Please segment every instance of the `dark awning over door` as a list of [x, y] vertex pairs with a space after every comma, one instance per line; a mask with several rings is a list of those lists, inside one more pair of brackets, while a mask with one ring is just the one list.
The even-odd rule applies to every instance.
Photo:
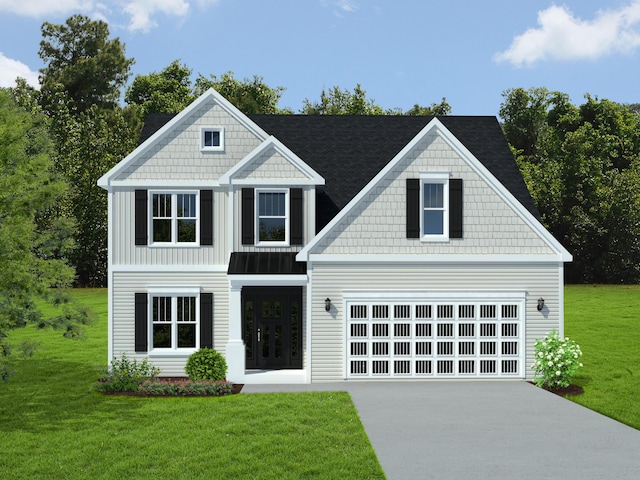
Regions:
[[294, 259], [298, 252], [232, 252], [227, 273], [231, 275], [238, 274], [287, 274], [298, 275], [307, 273], [307, 269], [306, 262], [298, 262]]

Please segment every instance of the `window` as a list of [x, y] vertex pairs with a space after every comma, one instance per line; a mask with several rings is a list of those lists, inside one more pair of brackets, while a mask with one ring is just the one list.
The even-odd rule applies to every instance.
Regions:
[[201, 127], [201, 151], [224, 151], [224, 129], [221, 127]]
[[256, 244], [265, 243], [285, 245], [289, 243], [288, 219], [289, 211], [288, 190], [257, 190], [257, 194], [256, 198], [257, 204], [256, 229], [258, 238]]
[[199, 318], [197, 295], [158, 295], [151, 297], [151, 322], [152, 326], [151, 339], [151, 349], [195, 349], [199, 343], [198, 317]]
[[421, 236], [423, 240], [449, 240], [449, 175], [445, 173], [430, 173], [424, 174], [421, 178]]
[[151, 201], [151, 218], [152, 239], [153, 243], [196, 243], [198, 226], [198, 210], [197, 193], [152, 193], [150, 197]]

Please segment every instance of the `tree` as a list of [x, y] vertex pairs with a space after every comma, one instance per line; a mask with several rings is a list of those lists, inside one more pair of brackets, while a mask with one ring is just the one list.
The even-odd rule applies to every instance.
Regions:
[[405, 115], [410, 116], [432, 116], [430, 115], [442, 116], [451, 115], [452, 107], [448, 103], [444, 97], [443, 97], [440, 104], [433, 103], [428, 107], [423, 107], [418, 104], [416, 104], [409, 110], [404, 113]]
[[574, 262], [567, 267], [567, 280], [574, 282], [637, 283], [640, 279], [640, 181], [640, 117], [627, 106], [586, 96], [586, 102], [578, 107], [571, 104], [567, 95], [542, 89], [518, 90], [505, 91], [506, 100], [500, 111], [504, 114], [504, 131], [515, 153], [524, 178], [546, 226], [574, 255]]
[[8, 340], [9, 332], [33, 322], [40, 327], [52, 326], [64, 330], [66, 337], [78, 337], [81, 333], [79, 326], [92, 320], [89, 312], [68, 304], [59, 315], [52, 318], [44, 318], [34, 302], [39, 299], [55, 305], [69, 302], [63, 291], [74, 281], [74, 270], [63, 258], [73, 244], [69, 239], [73, 224], [55, 215], [57, 205], [66, 194], [67, 186], [53, 168], [53, 163], [49, 155], [51, 149], [44, 117], [40, 115], [34, 115], [18, 106], [9, 90], [0, 89], [0, 378], [6, 380], [10, 372], [8, 358], [12, 348]]
[[180, 60], [176, 60], [159, 72], [153, 72], [147, 75], [137, 75], [126, 91], [125, 100], [128, 104], [135, 104], [141, 106], [141, 114], [144, 119], [149, 112], [160, 113], [178, 113], [191, 103], [195, 99], [190, 78], [192, 72], [186, 65], [180, 64]]
[[214, 74], [207, 78], [200, 73], [196, 80], [194, 91], [194, 97], [197, 97], [210, 88], [214, 89], [245, 114], [265, 114], [288, 113], [288, 111], [278, 109], [277, 105], [285, 89], [281, 86], [271, 87], [265, 84], [262, 77], [254, 75], [252, 79], [245, 78], [244, 80], [240, 81], [234, 78], [233, 72], [229, 72], [223, 73], [219, 80]]
[[343, 90], [336, 86], [332, 87], [328, 92], [322, 90], [319, 102], [313, 102], [305, 98], [300, 113], [311, 115], [379, 115], [392, 112], [383, 110], [380, 106], [375, 104], [374, 100], [366, 98], [366, 92], [359, 83], [354, 88], [352, 92], [347, 89]]
[[93, 105], [97, 105], [101, 108], [112, 108], [116, 106], [120, 97], [120, 90], [127, 82], [131, 66], [135, 60], [126, 58], [124, 45], [117, 39], [109, 39], [109, 28], [105, 22], [92, 20], [86, 16], [74, 15], [66, 20], [65, 24], [53, 24], [46, 22], [41, 27], [43, 39], [40, 43], [39, 55], [46, 66], [40, 70], [40, 80], [42, 96], [41, 103], [46, 112], [55, 109], [59, 92], [63, 92], [75, 110], [79, 112], [85, 111]]

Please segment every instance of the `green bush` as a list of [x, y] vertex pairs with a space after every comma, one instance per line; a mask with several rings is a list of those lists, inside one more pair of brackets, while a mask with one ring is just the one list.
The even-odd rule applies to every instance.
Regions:
[[167, 381], [160, 379], [154, 379], [143, 382], [139, 387], [139, 392], [149, 395], [160, 396], [177, 396], [200, 395], [206, 395], [217, 396], [232, 394], [232, 384], [223, 380], [218, 381], [196, 380], [185, 379], [176, 381]]
[[226, 361], [223, 355], [215, 350], [208, 348], [202, 348], [189, 356], [185, 370], [190, 379], [195, 380], [208, 380], [213, 381], [222, 380], [226, 379], [227, 367]]
[[159, 374], [160, 370], [149, 362], [146, 358], [139, 363], [136, 359], [132, 361], [128, 359], [124, 352], [119, 360], [114, 358], [111, 363], [111, 368], [107, 370], [107, 375], [98, 382], [96, 389], [103, 391], [119, 391], [117, 392], [129, 391], [136, 392], [141, 384], [146, 380], [154, 379]]
[[578, 369], [583, 366], [580, 360], [582, 353], [579, 346], [568, 338], [560, 338], [557, 331], [553, 330], [542, 340], [537, 339], [534, 345], [535, 356], [535, 360], [531, 367], [535, 374], [534, 381], [537, 386], [542, 387], [546, 386], [551, 388], [568, 387], [571, 383]]

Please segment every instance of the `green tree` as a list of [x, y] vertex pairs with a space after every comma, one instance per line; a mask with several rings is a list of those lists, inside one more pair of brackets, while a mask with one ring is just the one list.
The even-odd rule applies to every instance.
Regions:
[[6, 380], [10, 372], [8, 359], [12, 348], [7, 338], [12, 330], [34, 323], [41, 327], [51, 326], [64, 330], [67, 337], [78, 337], [81, 333], [80, 325], [92, 320], [88, 311], [67, 304], [60, 315], [46, 319], [36, 306], [37, 299], [57, 305], [69, 302], [63, 290], [73, 282], [74, 270], [63, 258], [73, 245], [69, 238], [73, 224], [55, 215], [58, 204], [67, 192], [67, 185], [54, 171], [45, 119], [42, 115], [35, 115], [18, 106], [9, 90], [0, 89], [0, 378]]
[[41, 28], [43, 38], [40, 44], [39, 56], [46, 65], [40, 71], [40, 80], [42, 96], [41, 104], [46, 111], [55, 109], [59, 93], [63, 92], [73, 108], [82, 113], [93, 105], [97, 105], [101, 108], [112, 108], [116, 106], [120, 97], [120, 90], [127, 82], [133, 59], [126, 58], [124, 45], [117, 39], [109, 39], [109, 29], [106, 23], [99, 20], [95, 21], [86, 16], [74, 15], [66, 20], [65, 24], [44, 23]]
[[410, 109], [403, 114], [410, 116], [429, 116], [433, 115], [442, 116], [451, 115], [452, 108], [448, 102], [443, 97], [440, 104], [433, 103], [428, 107], [424, 107], [416, 104]]
[[176, 60], [159, 72], [153, 72], [147, 75], [137, 75], [126, 91], [125, 100], [130, 105], [140, 105], [143, 118], [149, 113], [178, 113], [191, 103], [194, 99], [191, 77], [192, 71], [185, 65], [181, 64], [180, 60]]
[[504, 93], [506, 100], [502, 107], [505, 133], [515, 153], [524, 178], [546, 226], [574, 254], [574, 262], [567, 267], [567, 280], [572, 282], [637, 283], [640, 279], [640, 181], [640, 116], [627, 106], [586, 96], [586, 102], [578, 107], [571, 104], [567, 95], [542, 89], [518, 90]]
[[343, 90], [337, 86], [332, 87], [328, 92], [323, 89], [321, 93], [319, 102], [313, 102], [306, 98], [303, 102], [303, 107], [299, 113], [310, 115], [379, 115], [399, 112], [386, 111], [376, 104], [374, 100], [367, 98], [366, 92], [358, 83], [354, 88], [352, 92], [347, 89]]

